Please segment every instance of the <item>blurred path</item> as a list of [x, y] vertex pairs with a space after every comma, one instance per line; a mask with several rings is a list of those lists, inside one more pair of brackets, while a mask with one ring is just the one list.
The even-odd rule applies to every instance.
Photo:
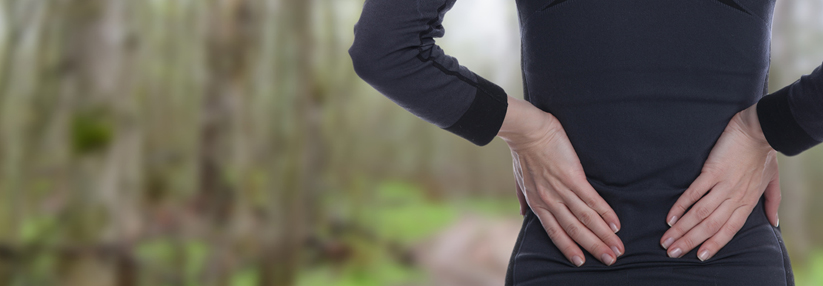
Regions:
[[421, 268], [427, 272], [432, 281], [432, 285], [443, 286], [499, 286], [504, 284], [506, 270], [511, 253], [521, 226], [522, 220], [516, 217], [496, 218], [488, 216], [473, 214], [465, 214], [452, 225], [414, 248], [414, 255]]

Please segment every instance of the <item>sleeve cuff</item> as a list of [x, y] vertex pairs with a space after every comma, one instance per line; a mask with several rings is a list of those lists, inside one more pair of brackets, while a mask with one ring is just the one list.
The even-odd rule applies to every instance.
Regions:
[[499, 131], [505, 118], [508, 106], [506, 93], [502, 88], [477, 75], [477, 92], [470, 106], [462, 116], [452, 125], [444, 129], [468, 140], [478, 146], [484, 146], [492, 141]]
[[819, 143], [808, 134], [798, 123], [792, 114], [789, 104], [788, 97], [792, 85], [789, 85], [771, 94], [765, 96], [760, 99], [756, 109], [759, 121], [765, 137], [771, 147], [787, 156], [794, 156], [814, 146]]

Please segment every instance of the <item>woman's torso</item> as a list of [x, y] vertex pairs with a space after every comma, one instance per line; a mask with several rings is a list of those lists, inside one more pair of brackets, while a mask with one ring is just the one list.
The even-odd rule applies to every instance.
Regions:
[[680, 195], [698, 175], [712, 147], [733, 115], [756, 102], [765, 93], [769, 63], [770, 29], [774, 1], [765, 0], [517, 0], [521, 23], [524, 85], [527, 99], [537, 107], [556, 116], [564, 127], [591, 184], [612, 207], [621, 219], [622, 228], [619, 234], [627, 252], [608, 268], [589, 255], [584, 266], [575, 269], [551, 243], [532, 212], [528, 214], [511, 262], [508, 283], [547, 282], [582, 284], [639, 285], [637, 281], [655, 281], [674, 286], [679, 280], [689, 285], [728, 285], [729, 281], [739, 281], [739, 285], [782, 285], [792, 278], [779, 231], [769, 225], [760, 202], [736, 237], [710, 260], [701, 263], [695, 256], [696, 249], [679, 259], [668, 258], [658, 241], [666, 230], [665, 215]]

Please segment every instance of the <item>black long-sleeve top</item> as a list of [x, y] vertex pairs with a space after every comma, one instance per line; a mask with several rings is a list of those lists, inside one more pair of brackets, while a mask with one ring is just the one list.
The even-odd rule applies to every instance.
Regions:
[[[434, 39], [444, 35], [444, 28], [441, 24], [445, 13], [453, 6], [456, 0], [366, 0], [361, 17], [355, 28], [355, 40], [349, 51], [357, 74], [383, 94], [410, 112], [423, 119], [481, 146], [488, 144], [496, 135], [505, 117], [507, 106], [506, 92], [501, 88], [467, 69], [437, 46]], [[773, 148], [787, 155], [795, 155], [823, 141], [823, 70], [819, 67], [810, 74], [778, 91], [768, 95], [758, 94], [759, 101], [757, 112], [765, 137]], [[642, 35], [665, 35], [673, 40], [685, 36], [672, 31], [667, 33], [658, 25], [619, 25], [621, 20], [611, 17], [599, 18], [592, 17], [565, 24], [581, 26], [572, 30], [578, 34], [559, 33], [538, 35], [523, 34], [524, 52], [523, 56], [526, 99], [529, 99], [531, 81], [564, 80], [561, 76], [540, 78], [529, 75], [527, 67], [530, 63], [555, 61], [544, 54], [528, 53], [529, 48], [538, 48], [532, 42], [552, 43], [567, 40], [561, 37], [593, 37], [597, 35], [584, 35], [586, 28], [600, 24], [615, 25], [603, 38], [587, 42], [602, 45], [615, 52], [605, 52], [605, 56], [630, 56], [622, 59], [604, 59], [608, 61], [659, 61], [663, 64], [674, 61], [696, 59], [705, 60], [710, 57], [683, 57], [653, 58], [657, 53], [642, 53], [625, 50], [638, 48], [633, 45], [626, 45], [624, 40], [643, 40]], [[695, 30], [699, 38], [719, 40], [716, 44], [693, 40], [679, 50], [666, 51], [660, 54], [699, 51], [708, 45], [722, 46], [724, 41], [749, 40], [758, 51], [750, 54], [766, 58], [765, 66], [750, 65], [745, 68], [767, 73], [769, 37], [754, 35], [724, 34], [729, 31], [722, 29]], [[761, 20], [770, 34], [773, 1], [755, 0], [718, 0], [716, 4]], [[528, 1], [517, 1], [520, 17], [521, 31], [539, 30], [537, 21], [530, 21], [534, 15], [561, 9], [570, 2], [583, 0]], [[541, 52], [550, 53], [568, 53], [603, 52], [596, 49], [565, 50], [560, 47]], [[730, 59], [749, 60], [730, 53], [735, 50], [718, 50]], [[601, 80], [626, 83], [627, 79], [599, 75]], [[587, 56], [589, 63], [597, 66], [600, 55]], [[712, 21], [712, 14], [708, 13], [692, 21]], [[643, 13], [657, 13], [657, 7], [641, 7]], [[667, 47], [651, 43], [636, 43], [652, 48]], [[746, 63], [724, 62], [729, 65], [743, 67]], [[689, 64], [682, 63], [677, 67], [689, 69]], [[668, 5], [669, 1], [660, 1], [661, 5]], [[710, 68], [699, 72], [711, 73]], [[610, 43], [616, 37], [624, 38]]]

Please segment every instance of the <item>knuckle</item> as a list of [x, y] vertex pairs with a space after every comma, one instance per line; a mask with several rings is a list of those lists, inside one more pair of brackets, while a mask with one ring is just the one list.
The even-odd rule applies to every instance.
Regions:
[[686, 233], [688, 231], [680, 224], [675, 224], [675, 226], [671, 227], [669, 231], [670, 231], [673, 238], [674, 236], [676, 240], [677, 237], [679, 237]]
[[539, 175], [544, 178], [553, 178], [554, 176], [554, 175], [550, 169], [542, 169], [542, 171], [540, 171]]
[[736, 221], [730, 221], [723, 226], [725, 229], [725, 231], [732, 234], [737, 232], [742, 226], [745, 223]]
[[[600, 205], [598, 200], [591, 196], [579, 194], [579, 196], [584, 203], [589, 207], [595, 210], [598, 210], [598, 213], [600, 213], [601, 205]], [[606, 210], [602, 211], [605, 212], [605, 211]]]
[[580, 214], [579, 218], [580, 222], [584, 225], [589, 226], [591, 226], [594, 221], [594, 217], [595, 219], [593, 212], [585, 211], [584, 211]]
[[718, 168], [711, 165], [709, 166], [708, 166], [702, 170], [700, 175], [703, 176], [707, 177], [707, 179], [711, 179], [716, 178], [719, 173], [721, 173], [721, 169], [720, 171]]
[[722, 247], [716, 241], [712, 240], [707, 240], [709, 241], [704, 242], [702, 248], [705, 250], [709, 250], [709, 252], [713, 253], [715, 252]]
[[713, 211], [713, 210], [703, 206], [699, 206], [694, 209], [695, 213], [700, 220], [704, 219], [710, 215]]
[[567, 234], [573, 238], [578, 236], [581, 232], [581, 230], [579, 226], [577, 224], [573, 223], [568, 223], [564, 229]]
[[565, 184], [562, 180], [556, 179], [550, 179], [549, 181], [549, 185], [555, 194], [556, 193], [560, 193], [561, 191], [565, 191], [569, 190], [566, 183]]
[[613, 211], [605, 201], [599, 200], [598, 197], [587, 197], [589, 196], [583, 198], [584, 202], [592, 209], [595, 211], [598, 216], [604, 217], [612, 215], [616, 216]]
[[555, 200], [553, 195], [550, 192], [550, 191], [544, 188], [539, 188], [541, 189], [537, 192], [538, 194], [539, 199], [545, 203], [547, 204], [545, 205], [551, 206], [555, 204]]
[[569, 244], [571, 245], [559, 246], [559, 247], [563, 253], [568, 254], [566, 255], [572, 256], [577, 253], [579, 248], [575, 245], [573, 244]]
[[666, 230], [664, 234], [668, 235], [666, 236], [671, 236], [675, 238], [675, 240], [680, 236], [682, 235], [682, 230], [681, 223], [683, 223], [679, 221], [676, 223], [667, 230]]
[[691, 189], [687, 195], [690, 202], [696, 202], [698, 201], [702, 198], [703, 194], [698, 190], [696, 189]]
[[724, 223], [725, 222], [720, 221], [716, 219], [708, 219], [710, 220], [706, 220], [706, 227], [712, 232], [716, 232], [716, 231], [720, 230]]
[[557, 239], [559, 234], [560, 234], [558, 229], [553, 227], [545, 227], [546, 232], [549, 237], [554, 241]]
[[681, 240], [681, 245], [682, 245], [684, 249], [692, 249], [697, 245], [696, 241], [692, 238], [687, 236], [688, 237], [683, 237]]
[[617, 214], [612, 210], [611, 209], [607, 209], [601, 212], [597, 212], [599, 216], [603, 219], [603, 220], [605, 223], [607, 219], [618, 220]]
[[607, 247], [601, 243], [596, 241], [595, 241], [591, 243], [590, 243], [586, 249], [592, 254], [596, 254], [599, 258], [600, 254], [605, 253], [609, 251]]
[[680, 203], [677, 203], [675, 206], [675, 207], [680, 214], [682, 214], [686, 212], [687, 211], [687, 207]]
[[570, 179], [573, 181], [578, 181], [582, 179], [585, 180], [585, 173], [582, 169], [576, 168], [567, 168], [569, 169], [564, 169], [563, 174], [566, 178]]
[[609, 245], [615, 246], [618, 245], [622, 244], [619, 237], [618, 236], [614, 234], [611, 234], [606, 237], [605, 236], [604, 242], [605, 242]]
[[677, 231], [671, 231], [670, 233], [669, 231], [668, 237], [672, 238], [674, 242], [675, 242], [679, 241], [682, 237], [683, 236], [681, 232]]

